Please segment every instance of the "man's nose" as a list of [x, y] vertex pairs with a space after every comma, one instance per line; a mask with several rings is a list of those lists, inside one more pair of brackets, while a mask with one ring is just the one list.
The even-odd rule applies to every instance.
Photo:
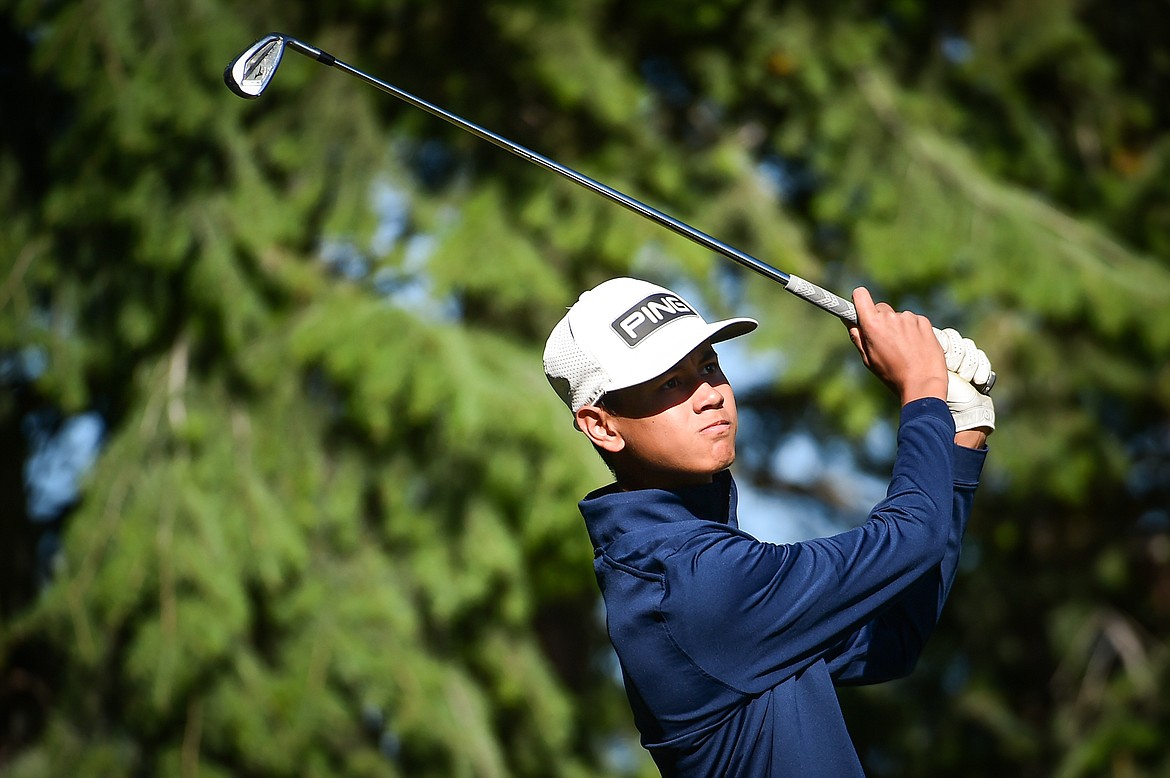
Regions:
[[725, 399], [718, 387], [703, 378], [698, 386], [693, 396], [695, 401], [696, 410], [703, 410], [709, 408], [719, 408], [724, 404]]

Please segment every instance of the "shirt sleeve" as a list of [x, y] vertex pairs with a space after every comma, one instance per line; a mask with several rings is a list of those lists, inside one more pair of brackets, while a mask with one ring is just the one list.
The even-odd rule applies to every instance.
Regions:
[[828, 656], [830, 676], [838, 684], [857, 684], [876, 683], [904, 676], [912, 671], [939, 619], [956, 576], [962, 544], [986, 452], [955, 446], [953, 458], [955, 471], [950, 526], [943, 562], [916, 581], [889, 608], [844, 641]]
[[728, 528], [716, 527], [696, 535], [670, 557], [660, 614], [676, 643], [700, 669], [724, 683], [746, 693], [761, 692], [819, 659], [840, 657], [842, 671], [850, 664], [841, 644], [886, 611], [919, 582], [939, 573], [951, 541], [954, 462], [954, 426], [944, 402], [930, 398], [907, 404], [902, 410], [894, 468], [886, 499], [876, 505], [864, 525], [832, 537], [785, 545], [765, 543]]

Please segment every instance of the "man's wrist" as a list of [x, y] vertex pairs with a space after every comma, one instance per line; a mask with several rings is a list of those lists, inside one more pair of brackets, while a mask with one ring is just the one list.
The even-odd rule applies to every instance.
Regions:
[[955, 444], [964, 447], [974, 449], [985, 449], [988, 433], [985, 428], [974, 428], [957, 432], [954, 439]]
[[946, 376], [939, 378], [932, 378], [924, 379], [907, 384], [901, 387], [900, 398], [903, 406], [913, 401], [928, 398], [937, 398], [945, 401], [947, 396], [948, 384]]

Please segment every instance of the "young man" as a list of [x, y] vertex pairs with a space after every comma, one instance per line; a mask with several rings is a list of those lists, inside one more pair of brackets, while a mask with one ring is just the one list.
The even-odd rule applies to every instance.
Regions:
[[834, 686], [882, 682], [911, 672], [938, 618], [955, 575], [960, 546], [994, 421], [992, 401], [972, 388], [991, 372], [986, 356], [951, 330], [939, 339], [926, 318], [874, 303], [865, 288], [854, 291], [859, 323], [849, 333], [866, 366], [895, 392], [902, 405], [896, 458], [887, 497], [873, 509], [865, 525], [832, 537], [785, 545], [760, 542], [737, 528], [735, 484], [727, 468], [734, 462], [737, 415], [734, 395], [712, 345], [754, 330], [758, 323], [742, 317], [708, 324], [680, 295], [643, 281], [620, 277], [584, 293], [550, 334], [544, 356], [546, 377], [574, 414], [577, 426], [604, 457], [617, 480], [579, 503], [595, 550], [595, 570], [606, 606], [608, 628], [642, 740], [664, 776], [860, 776], [864, 773], [843, 721]]

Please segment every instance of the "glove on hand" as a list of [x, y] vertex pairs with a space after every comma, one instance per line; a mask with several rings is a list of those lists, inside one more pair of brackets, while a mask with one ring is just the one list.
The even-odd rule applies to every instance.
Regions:
[[957, 432], [984, 426], [992, 431], [995, 427], [995, 412], [991, 397], [978, 391], [974, 384], [984, 384], [991, 374], [990, 362], [982, 350], [977, 348], [971, 339], [962, 337], [956, 330], [935, 330], [936, 337], [944, 351], [948, 373], [948, 391], [946, 401], [955, 423]]

